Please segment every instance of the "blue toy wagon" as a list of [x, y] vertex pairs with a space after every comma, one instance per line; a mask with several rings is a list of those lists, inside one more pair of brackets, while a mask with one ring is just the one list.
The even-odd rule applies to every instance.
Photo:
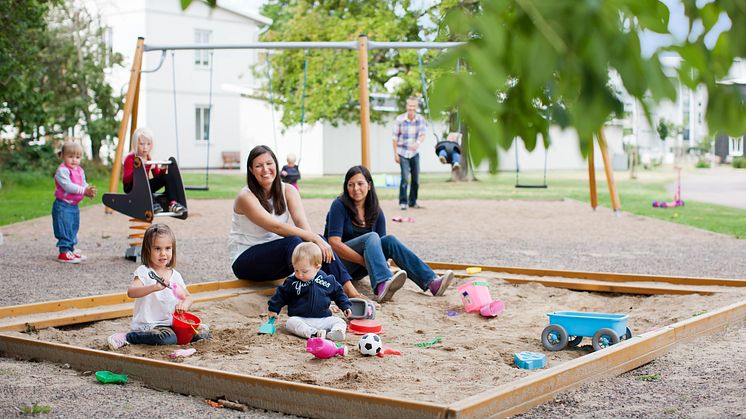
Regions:
[[583, 312], [559, 311], [546, 314], [549, 316], [550, 324], [542, 332], [542, 343], [547, 350], [558, 351], [568, 347], [577, 347], [584, 337], [591, 337], [593, 347], [596, 351], [617, 343], [621, 340], [632, 338], [631, 330], [627, 327], [628, 321], [628, 314], [611, 314]]

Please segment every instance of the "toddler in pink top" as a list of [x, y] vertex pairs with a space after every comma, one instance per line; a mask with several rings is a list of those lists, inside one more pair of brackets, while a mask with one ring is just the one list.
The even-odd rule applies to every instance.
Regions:
[[82, 158], [83, 150], [80, 144], [68, 141], [63, 146], [60, 152], [62, 162], [55, 172], [55, 199], [52, 210], [53, 229], [59, 250], [58, 261], [65, 263], [79, 263], [87, 258], [75, 250], [80, 218], [80, 211], [78, 205], [84, 196], [93, 198], [96, 192], [95, 187], [86, 183], [85, 174], [80, 164]]

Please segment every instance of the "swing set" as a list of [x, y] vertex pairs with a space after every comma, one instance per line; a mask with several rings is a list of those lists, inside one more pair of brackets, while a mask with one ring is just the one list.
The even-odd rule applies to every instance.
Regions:
[[[211, 54], [216, 50], [277, 49], [304, 49], [304, 78], [301, 123], [304, 124], [308, 58], [307, 50], [312, 49], [329, 49], [358, 50], [358, 67], [360, 101], [361, 151], [361, 163], [370, 168], [369, 138], [370, 128], [368, 74], [368, 49], [436, 49], [441, 50], [461, 46], [464, 42], [382, 42], [370, 41], [365, 34], [361, 34], [356, 41], [340, 42], [258, 42], [243, 44], [210, 45], [206, 44], [176, 45], [145, 45], [143, 36], [138, 38], [123, 108], [123, 115], [118, 133], [118, 142], [109, 184], [109, 200], [104, 202], [108, 213], [113, 209], [131, 216], [140, 221], [150, 222], [154, 216], [153, 201], [150, 191], [139, 183], [134, 184], [129, 198], [110, 196], [117, 191], [121, 175], [121, 169], [128, 128], [130, 141], [137, 126], [137, 118], [141, 76], [143, 72], [157, 71], [163, 63], [168, 51], [172, 51], [172, 62], [175, 50], [209, 50]], [[611, 171], [603, 130], [600, 130], [597, 137], [604, 163], [613, 209], [618, 212], [621, 207]], [[142, 71], [143, 53], [150, 51], [161, 51], [160, 63], [154, 70]], [[588, 156], [589, 166], [589, 177], [591, 189], [591, 206], [595, 209], [597, 205], [595, 174], [593, 163], [593, 146]], [[205, 168], [205, 185], [200, 187], [178, 188], [206, 190], [209, 186], [209, 169], [210, 123], [208, 119], [207, 132], [207, 158]], [[429, 108], [421, 54], [418, 54], [424, 94], [429, 118]], [[175, 65], [172, 71], [173, 81], [174, 121], [177, 128]], [[214, 60], [210, 59], [209, 111], [212, 106], [212, 79]], [[149, 202], [151, 217], [147, 215], [148, 207], [143, 212], [135, 202], [144, 202], [143, 207]], [[169, 162], [170, 167], [178, 172], [177, 159], [171, 158]], [[178, 158], [178, 128], [176, 132]], [[141, 171], [148, 162], [142, 162]], [[545, 177], [546, 175], [546, 155], [545, 157]]]

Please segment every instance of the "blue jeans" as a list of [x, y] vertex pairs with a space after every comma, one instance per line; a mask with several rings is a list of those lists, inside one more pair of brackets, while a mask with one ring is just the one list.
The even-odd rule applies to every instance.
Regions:
[[[460, 163], [460, 153], [454, 150], [450, 159], [450, 163], [453, 165], [458, 163], [459, 165]], [[448, 162], [448, 155], [445, 149], [441, 149], [439, 153], [438, 152], [439, 157], [444, 157]]]
[[78, 206], [69, 204], [59, 200], [55, 200], [53, 205], [52, 212], [53, 227], [55, 238], [59, 239], [56, 245], [61, 253], [69, 251], [73, 251], [77, 242], [77, 234], [79, 229], [80, 217], [80, 211]]
[[355, 263], [342, 260], [345, 266], [355, 279], [360, 279], [368, 273], [372, 289], [376, 293], [377, 285], [391, 278], [392, 274], [388, 266], [387, 260], [391, 258], [399, 267], [407, 272], [407, 276], [421, 289], [425, 292], [436, 275], [418, 256], [403, 244], [393, 235], [388, 235], [381, 237], [376, 232], [369, 232], [344, 243], [356, 252], [364, 257], [366, 266], [361, 266]]
[[[157, 326], [149, 331], [132, 331], [127, 333], [126, 338], [127, 342], [131, 344], [158, 345], [175, 345], [177, 342], [176, 332], [169, 326]], [[190, 342], [195, 342], [206, 338], [205, 332], [195, 334]]]
[[[271, 281], [288, 277], [293, 273], [292, 254], [296, 246], [304, 241], [298, 236], [292, 236], [252, 246], [241, 254], [232, 264], [232, 270], [237, 278], [255, 281]], [[341, 286], [352, 278], [340, 261], [339, 257], [335, 255], [335, 259], [329, 263], [322, 263], [321, 269], [326, 273], [333, 276]]]
[[[400, 205], [403, 204], [407, 204], [411, 207], [416, 205], [419, 185], [419, 172], [420, 168], [419, 159], [419, 154], [417, 154], [410, 158], [399, 156], [400, 160], [401, 179], [400, 183], [399, 200]], [[409, 198], [407, 200], [408, 176], [411, 176], [411, 187], [409, 191]]]

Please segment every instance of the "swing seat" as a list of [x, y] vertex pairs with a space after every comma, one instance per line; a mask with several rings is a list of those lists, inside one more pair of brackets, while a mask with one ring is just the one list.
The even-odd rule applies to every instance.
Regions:
[[[154, 196], [151, 191], [147, 175], [145, 171], [145, 166], [140, 158], [135, 156], [133, 166], [133, 183], [132, 188], [129, 193], [105, 193], [102, 197], [102, 201], [105, 206], [135, 219], [150, 222], [156, 217], [165, 216], [170, 216], [175, 218], [186, 219], [188, 216], [188, 211], [182, 214], [178, 214], [171, 212], [163, 212], [155, 214], [153, 208]], [[174, 157], [169, 158], [170, 163], [168, 168], [169, 174], [175, 177], [176, 188], [173, 192], [177, 202], [182, 203], [186, 208], [187, 204], [184, 187], [178, 166]], [[159, 199], [160, 195], [156, 194], [155, 199]]]

